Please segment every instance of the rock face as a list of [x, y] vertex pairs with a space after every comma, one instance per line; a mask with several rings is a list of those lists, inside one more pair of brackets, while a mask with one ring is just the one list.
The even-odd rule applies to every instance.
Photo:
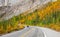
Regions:
[[[16, 16], [26, 11], [35, 8], [34, 9], [37, 9], [38, 7], [42, 7], [42, 5], [44, 5], [47, 4], [48, 2], [51, 2], [51, 0], [18, 0], [18, 1], [15, 0], [15, 1], [9, 0], [9, 2], [7, 3], [7, 5], [4, 6], [0, 6], [0, 22], [1, 20], [7, 20], [13, 17], [13, 16]], [[4, 1], [6, 2], [7, 0]], [[0, 1], [1, 2], [1, 1]], [[6, 4], [6, 3], [5, 3]], [[34, 11], [34, 10], [33, 11]]]

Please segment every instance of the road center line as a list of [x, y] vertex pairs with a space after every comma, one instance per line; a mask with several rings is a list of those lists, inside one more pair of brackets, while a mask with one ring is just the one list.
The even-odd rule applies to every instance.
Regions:
[[30, 33], [33, 29], [34, 31], [34, 28], [31, 28], [31, 29], [22, 35], [21, 37], [23, 37]]

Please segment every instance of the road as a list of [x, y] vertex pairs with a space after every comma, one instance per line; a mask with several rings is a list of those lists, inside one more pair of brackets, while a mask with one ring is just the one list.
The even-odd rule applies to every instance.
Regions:
[[1, 36], [0, 37], [60, 37], [60, 32], [57, 32], [53, 30], [47, 28], [37, 27], [27, 27], [29, 28], [26, 27], [22, 30], [13, 32], [5, 35]]

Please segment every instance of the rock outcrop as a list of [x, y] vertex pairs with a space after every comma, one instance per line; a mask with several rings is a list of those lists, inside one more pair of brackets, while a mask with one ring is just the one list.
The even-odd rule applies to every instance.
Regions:
[[36, 9], [40, 7], [41, 7], [49, 2], [51, 2], [51, 0], [22, 0], [18, 2], [17, 1], [14, 5], [11, 1], [11, 4], [9, 1], [10, 4], [6, 6], [1, 6], [0, 9], [0, 21], [3, 20], [7, 20], [13, 17], [13, 16], [17, 16], [18, 15], [25, 12], [25, 11], [32, 10], [34, 11]]

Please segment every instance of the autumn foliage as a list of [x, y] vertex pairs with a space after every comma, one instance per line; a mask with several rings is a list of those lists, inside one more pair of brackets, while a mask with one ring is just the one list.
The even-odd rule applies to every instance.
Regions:
[[44, 8], [42, 10], [38, 9], [33, 12], [26, 15], [22, 14], [21, 14], [17, 16], [15, 16], [12, 18], [11, 19], [0, 22], [0, 34], [7, 33], [15, 30], [19, 30], [20, 28], [20, 27], [22, 28], [23, 28], [23, 25], [22, 27], [20, 26], [22, 25], [19, 26], [18, 24], [33, 25], [31, 26], [41, 26], [51, 28], [55, 30], [60, 31], [60, 2], [58, 1], [56, 2], [52, 2], [51, 4], [51, 2]]

